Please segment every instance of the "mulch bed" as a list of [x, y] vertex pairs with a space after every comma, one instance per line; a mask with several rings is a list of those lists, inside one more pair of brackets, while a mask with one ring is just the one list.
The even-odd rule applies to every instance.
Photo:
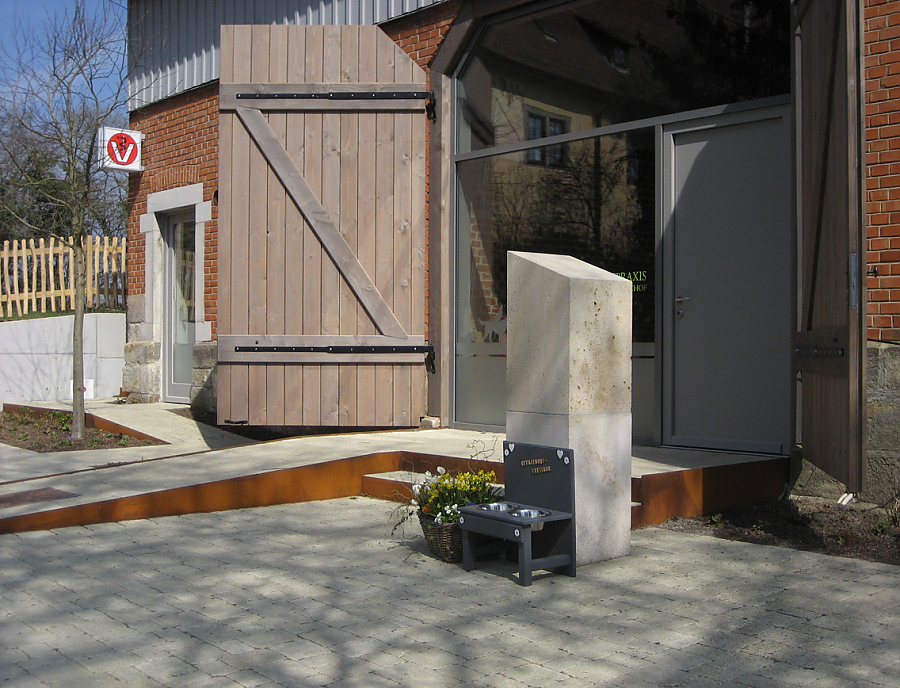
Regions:
[[891, 564], [900, 566], [900, 515], [895, 507], [886, 509], [870, 505], [851, 504], [845, 507], [833, 501], [815, 497], [792, 497], [788, 499], [767, 502], [710, 516], [687, 519], [679, 518], [673, 519], [659, 526], [667, 529], [759, 544], [772, 545]]
[[85, 428], [83, 438], [76, 440], [71, 438], [71, 414], [63, 411], [52, 411], [45, 413], [34, 412], [27, 409], [19, 412], [0, 412], [0, 443], [42, 453], [66, 451], [134, 447], [163, 444], [159, 441], [135, 438], [128, 435], [109, 432], [92, 428]]

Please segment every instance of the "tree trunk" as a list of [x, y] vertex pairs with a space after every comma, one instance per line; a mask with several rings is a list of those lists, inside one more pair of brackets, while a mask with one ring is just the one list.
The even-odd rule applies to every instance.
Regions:
[[83, 341], [83, 328], [85, 308], [86, 278], [84, 239], [74, 238], [74, 272], [75, 294], [73, 336], [73, 401], [72, 440], [79, 440], [83, 438], [85, 425]]

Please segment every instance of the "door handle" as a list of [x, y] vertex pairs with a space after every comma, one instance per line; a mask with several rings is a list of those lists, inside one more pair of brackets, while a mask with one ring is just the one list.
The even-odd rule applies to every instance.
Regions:
[[679, 303], [680, 304], [690, 300], [690, 297], [680, 297], [680, 296], [675, 298], [675, 303]]

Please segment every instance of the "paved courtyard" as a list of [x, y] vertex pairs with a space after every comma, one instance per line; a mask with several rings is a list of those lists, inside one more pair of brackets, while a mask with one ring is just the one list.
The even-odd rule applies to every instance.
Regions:
[[538, 576], [530, 589], [512, 581], [513, 564], [496, 563], [470, 573], [427, 556], [415, 523], [401, 536], [391, 536], [392, 504], [364, 498], [349, 499], [0, 536], [0, 684], [7, 686], [284, 686], [435, 687], [728, 686], [900, 687], [900, 568], [650, 529], [634, 532], [632, 556], [579, 569], [578, 577]]

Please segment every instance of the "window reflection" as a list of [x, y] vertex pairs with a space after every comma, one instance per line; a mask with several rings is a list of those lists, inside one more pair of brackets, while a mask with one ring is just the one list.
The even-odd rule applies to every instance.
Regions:
[[[489, 25], [457, 78], [456, 153], [484, 152], [487, 157], [458, 160], [455, 421], [466, 423], [505, 425], [506, 251], [513, 250], [571, 255], [630, 279], [633, 287], [633, 336], [636, 351], [654, 352], [656, 273], [656, 160], [653, 130], [645, 129], [544, 146], [541, 139], [692, 110], [790, 93], [789, 4], [786, 0], [580, 0]], [[635, 387], [635, 399], [652, 404], [654, 383], [651, 371], [642, 391]], [[489, 148], [534, 142], [518, 152], [496, 155]]]
[[[632, 280], [634, 297], [633, 336], [635, 342], [653, 342], [655, 318], [655, 179], [652, 129], [624, 134], [593, 138], [562, 145], [564, 163], [535, 165], [527, 151], [461, 162], [458, 166], [459, 254], [457, 328], [457, 416], [460, 421], [501, 424], [505, 423], [505, 357], [507, 300], [507, 250], [571, 255]], [[557, 146], [540, 147], [541, 160], [549, 161]]]
[[[551, 136], [561, 135], [569, 132], [569, 123], [568, 118], [530, 112], [527, 114], [528, 140], [536, 140]], [[526, 159], [529, 163], [556, 166], [563, 166], [566, 162], [566, 144], [556, 144], [550, 146], [528, 149], [526, 153]]]
[[536, 127], [543, 126], [543, 136], [553, 135], [549, 119], [541, 124], [534, 119], [535, 110], [558, 114], [566, 124], [565, 131], [577, 131], [665, 114], [789, 93], [790, 87], [788, 2], [784, 0], [597, 0], [574, 3], [489, 26], [459, 80], [459, 153], [539, 138]]
[[504, 342], [493, 322], [506, 312], [506, 251], [513, 250], [571, 255], [632, 279], [635, 293], [634, 341], [654, 342], [655, 194], [653, 130], [642, 130], [535, 149], [548, 161], [562, 147], [565, 164], [534, 167], [528, 151], [459, 163], [460, 205], [467, 223], [460, 225], [461, 248], [469, 254], [468, 311], [459, 326], [472, 342]]

